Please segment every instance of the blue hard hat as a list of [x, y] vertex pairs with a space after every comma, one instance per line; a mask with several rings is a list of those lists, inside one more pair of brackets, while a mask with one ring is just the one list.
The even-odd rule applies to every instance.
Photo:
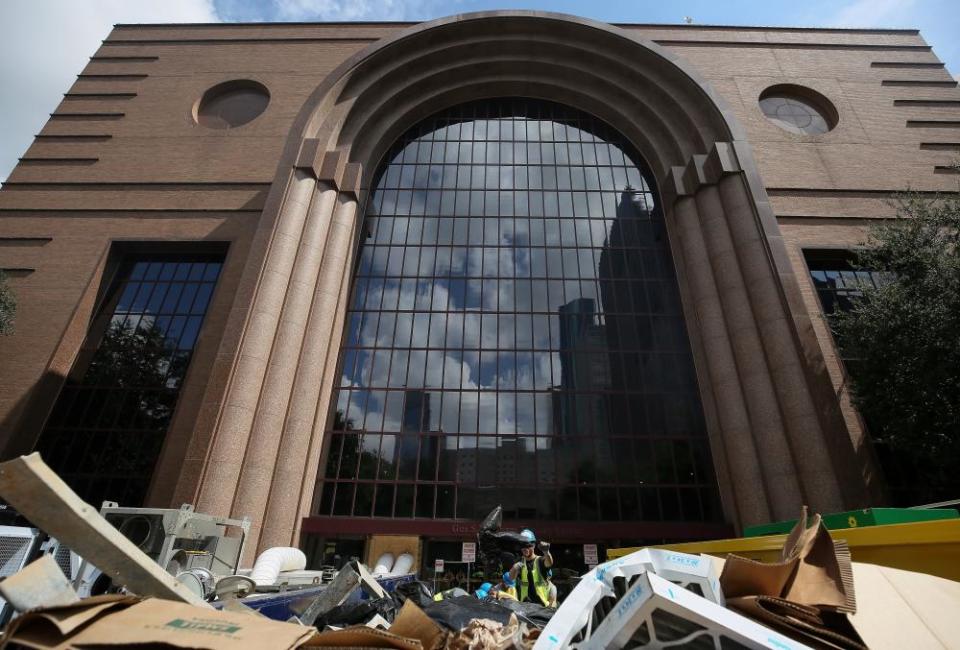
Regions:
[[493, 585], [488, 582], [481, 584], [480, 588], [475, 591], [475, 596], [480, 599], [484, 598], [487, 596]]
[[536, 543], [537, 540], [535, 535], [532, 530], [528, 529], [523, 529], [520, 534], [530, 543]]
[[505, 572], [502, 579], [505, 585], [509, 587], [515, 587], [515, 582], [510, 576], [510, 572]]

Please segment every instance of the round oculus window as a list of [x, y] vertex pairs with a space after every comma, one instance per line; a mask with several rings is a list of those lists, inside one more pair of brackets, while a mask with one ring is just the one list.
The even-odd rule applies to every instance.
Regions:
[[264, 85], [252, 80], [235, 80], [219, 84], [207, 90], [196, 105], [194, 111], [195, 121], [202, 126], [215, 129], [226, 129], [235, 128], [249, 123], [265, 111], [270, 100], [269, 91]]
[[838, 122], [836, 109], [824, 96], [810, 89], [797, 86], [774, 86], [764, 91], [761, 95], [759, 102], [760, 109], [767, 118], [779, 127], [791, 133], [802, 135], [817, 135], [825, 133], [833, 129]]

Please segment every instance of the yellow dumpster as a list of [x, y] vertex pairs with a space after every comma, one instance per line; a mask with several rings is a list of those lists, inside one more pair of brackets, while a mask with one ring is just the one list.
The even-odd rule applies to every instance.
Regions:
[[[831, 530], [833, 538], [847, 541], [854, 561], [924, 573], [960, 582], [960, 519], [946, 520]], [[787, 535], [780, 535], [670, 544], [658, 547], [689, 553], [704, 553], [723, 557], [729, 553], [760, 561], [770, 562], [777, 561]], [[608, 560], [636, 551], [640, 547], [611, 549], [606, 552]]]

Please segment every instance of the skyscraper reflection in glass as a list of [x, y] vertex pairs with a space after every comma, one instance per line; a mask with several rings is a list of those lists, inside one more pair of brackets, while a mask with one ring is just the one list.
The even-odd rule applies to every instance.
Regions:
[[595, 117], [560, 105], [536, 100], [502, 99], [459, 105], [429, 119], [407, 132], [385, 156], [369, 200], [340, 360], [341, 374], [327, 433], [315, 515], [478, 519], [501, 503], [507, 517], [538, 520], [671, 521], [720, 521], [717, 490], [669, 246], [654, 187], [639, 155], [625, 139]]

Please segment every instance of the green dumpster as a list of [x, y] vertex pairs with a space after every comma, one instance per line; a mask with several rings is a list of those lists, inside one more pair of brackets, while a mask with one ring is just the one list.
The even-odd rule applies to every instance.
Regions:
[[[918, 509], [896, 508], [871, 508], [824, 515], [822, 519], [827, 529], [834, 530], [871, 526], [925, 522], [960, 518], [960, 512], [956, 509]], [[744, 531], [744, 537], [755, 537], [789, 533], [797, 521], [791, 520], [747, 527]]]

